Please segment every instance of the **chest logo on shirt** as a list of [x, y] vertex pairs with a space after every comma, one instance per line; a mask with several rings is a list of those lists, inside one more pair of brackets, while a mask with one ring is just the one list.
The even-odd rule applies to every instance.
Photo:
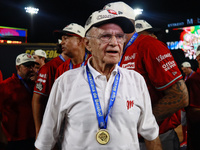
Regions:
[[124, 64], [123, 63], [122, 68], [133, 69], [135, 69], [135, 62], [130, 62], [126, 64]]
[[42, 91], [43, 87], [42, 83], [41, 82], [36, 84], [36, 88], [40, 91]]
[[169, 53], [166, 54], [162, 55], [160, 55], [157, 57], [156, 58], [159, 63], [165, 59], [173, 56]]
[[167, 71], [176, 66], [176, 64], [174, 60], [173, 61], [169, 61], [166, 63], [162, 65], [162, 68], [166, 71]]
[[133, 53], [133, 55], [129, 56], [125, 56], [125, 57], [124, 61], [128, 61], [136, 58], [136, 54], [138, 53]]
[[132, 100], [127, 100], [127, 110], [128, 110], [134, 106], [134, 101]]

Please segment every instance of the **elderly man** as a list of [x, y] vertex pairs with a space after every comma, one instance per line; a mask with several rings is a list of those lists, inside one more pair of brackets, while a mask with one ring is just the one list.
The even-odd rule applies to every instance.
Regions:
[[64, 139], [62, 145], [63, 150], [69, 149], [72, 150], [88, 150], [86, 149], [117, 150], [123, 149], [130, 150], [139, 150], [138, 133], [145, 138], [147, 147], [152, 150], [158, 150], [162, 149], [158, 136], [158, 126], [152, 113], [150, 97], [144, 80], [142, 76], [136, 72], [121, 68], [117, 64], [121, 57], [125, 40], [125, 33], [132, 32], [133, 26], [131, 22], [126, 18], [118, 15], [115, 11], [109, 10], [101, 10], [93, 13], [92, 14], [87, 21], [85, 26], [86, 32], [85, 44], [87, 49], [91, 52], [92, 56], [88, 61], [87, 65], [76, 69], [70, 70], [62, 74], [55, 82], [50, 95], [45, 113], [43, 122], [37, 139], [35, 144], [37, 148], [42, 150], [51, 149], [59, 135], [60, 127], [64, 117], [66, 118], [66, 121], [64, 133]]

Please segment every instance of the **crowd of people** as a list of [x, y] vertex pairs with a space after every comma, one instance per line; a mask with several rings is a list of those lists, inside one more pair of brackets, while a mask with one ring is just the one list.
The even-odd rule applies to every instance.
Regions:
[[72, 23], [55, 33], [59, 41], [61, 52], [59, 56], [47, 62], [46, 59], [46, 54], [44, 50], [38, 49], [31, 55], [25, 53], [19, 54], [16, 58], [16, 72], [10, 77], [4, 80], [0, 71], [0, 150], [62, 150], [92, 150], [96, 149], [105, 150], [179, 150], [181, 145], [177, 134], [174, 129], [182, 124], [184, 136], [183, 142], [188, 150], [198, 150], [198, 138], [200, 121], [197, 116], [200, 110], [200, 104], [198, 100], [198, 92], [200, 92], [200, 50], [196, 52], [196, 57], [199, 67], [196, 71], [193, 71], [189, 62], [184, 62], [181, 67], [185, 77], [184, 79], [170, 51], [165, 44], [158, 39], [156, 34], [161, 29], [154, 28], [144, 20], [136, 20], [134, 11], [130, 6], [123, 2], [119, 1], [110, 3], [104, 6], [102, 10], [98, 10], [92, 13], [88, 18], [84, 27], [76, 23]]

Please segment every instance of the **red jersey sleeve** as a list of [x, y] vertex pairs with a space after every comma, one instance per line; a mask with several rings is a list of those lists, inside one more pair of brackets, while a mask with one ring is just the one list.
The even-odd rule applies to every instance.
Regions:
[[141, 66], [137, 66], [137, 67], [146, 69], [147, 70], [143, 71], [148, 73], [148, 77], [157, 90], [163, 90], [169, 87], [183, 77], [170, 51], [162, 42], [151, 37], [147, 37], [143, 39], [143, 41], [138, 45], [138, 49], [139, 53], [138, 52], [139, 57], [143, 57], [142, 58], [138, 58], [143, 62], [137, 64]]
[[49, 69], [44, 65], [40, 70], [38, 74], [38, 75], [35, 87], [34, 88], [34, 93], [40, 94], [41, 95], [48, 96], [50, 92], [51, 86], [50, 87], [51, 77], [49, 71]]

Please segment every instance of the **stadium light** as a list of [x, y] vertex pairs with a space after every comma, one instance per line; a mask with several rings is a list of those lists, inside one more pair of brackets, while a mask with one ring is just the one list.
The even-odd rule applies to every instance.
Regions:
[[140, 14], [142, 14], [143, 10], [144, 9], [137, 8], [135, 10], [134, 8], [135, 16], [136, 16]]
[[30, 15], [34, 14], [37, 14], [39, 10], [38, 8], [30, 7], [25, 7], [26, 12], [32, 14]]

